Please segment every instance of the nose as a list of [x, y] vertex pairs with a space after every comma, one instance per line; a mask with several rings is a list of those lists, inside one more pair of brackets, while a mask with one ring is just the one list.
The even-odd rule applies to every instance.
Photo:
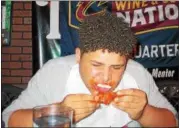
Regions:
[[110, 68], [108, 67], [104, 69], [103, 75], [103, 79], [105, 83], [107, 83], [111, 81], [112, 77], [112, 73]]

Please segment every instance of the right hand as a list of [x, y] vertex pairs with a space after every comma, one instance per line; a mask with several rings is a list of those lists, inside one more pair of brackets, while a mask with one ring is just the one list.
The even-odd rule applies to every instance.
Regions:
[[67, 95], [61, 103], [66, 106], [71, 107], [74, 111], [73, 121], [76, 123], [77, 122], [90, 115], [94, 112], [95, 112], [98, 107], [99, 109], [99, 103], [96, 102], [94, 96], [85, 94], [69, 94], [71, 95]]

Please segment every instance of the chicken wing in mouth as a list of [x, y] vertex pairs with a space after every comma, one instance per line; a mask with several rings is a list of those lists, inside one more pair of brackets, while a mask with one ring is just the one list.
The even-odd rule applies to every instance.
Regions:
[[95, 96], [98, 98], [96, 98], [98, 103], [102, 103], [103, 104], [108, 105], [114, 100], [117, 95], [116, 93], [111, 91], [112, 85], [113, 82], [112, 82], [109, 84], [103, 84], [99, 83], [99, 84], [93, 80], [91, 80], [91, 84], [94, 90], [98, 92], [99, 93]]

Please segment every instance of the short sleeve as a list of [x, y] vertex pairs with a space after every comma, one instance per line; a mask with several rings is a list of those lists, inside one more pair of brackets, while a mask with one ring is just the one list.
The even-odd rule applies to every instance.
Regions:
[[7, 128], [9, 118], [12, 113], [17, 110], [21, 109], [25, 109], [32, 108], [39, 105], [44, 105], [48, 103], [47, 98], [45, 93], [47, 92], [46, 81], [47, 80], [48, 80], [49, 75], [51, 68], [52, 65], [48, 63], [50, 63], [51, 62], [47, 62], [42, 68], [38, 70], [38, 71], [32, 78], [29, 82], [27, 88], [23, 91], [22, 92], [16, 100], [15, 100], [3, 111], [2, 116], [4, 123], [5, 121], [5, 125]]
[[150, 105], [161, 108], [165, 108], [169, 110], [177, 117], [177, 111], [175, 109], [167, 99], [166, 97], [161, 94], [157, 86], [156, 85], [156, 84], [151, 74], [147, 71], [146, 70], [147, 78], [149, 80], [147, 80], [149, 84], [148, 93], [149, 91], [148, 97], [148, 101]]

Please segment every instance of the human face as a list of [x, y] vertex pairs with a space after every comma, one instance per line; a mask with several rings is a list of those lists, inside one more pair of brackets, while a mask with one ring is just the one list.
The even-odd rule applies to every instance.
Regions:
[[115, 89], [119, 83], [125, 70], [126, 64], [127, 64], [127, 60], [126, 56], [121, 56], [121, 55], [114, 52], [110, 52], [110, 53], [106, 50], [104, 51], [100, 50], [94, 51], [96, 52], [83, 53], [83, 55], [81, 55], [80, 49], [76, 49], [76, 57], [77, 61], [79, 64], [79, 71], [82, 79], [86, 86], [90, 91], [93, 95], [94, 91], [106, 92], [111, 91]]

